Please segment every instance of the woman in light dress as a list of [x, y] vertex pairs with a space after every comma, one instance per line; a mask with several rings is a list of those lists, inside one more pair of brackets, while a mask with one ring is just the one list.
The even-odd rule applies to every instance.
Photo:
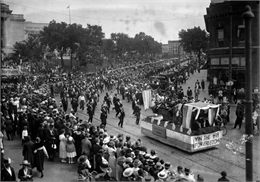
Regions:
[[60, 143], [59, 146], [59, 156], [61, 160], [62, 163], [66, 163], [67, 154], [66, 152], [66, 148], [67, 138], [65, 136], [65, 130], [63, 129], [61, 129], [61, 134], [59, 136]]
[[75, 163], [74, 162], [74, 158], [76, 155], [76, 150], [74, 142], [75, 144], [75, 142], [72, 136], [71, 135], [73, 134], [69, 133], [68, 132], [66, 139], [67, 137], [66, 150], [67, 155], [68, 159], [68, 163], [71, 164]]
[[112, 170], [111, 177], [114, 177], [115, 179], [116, 175], [116, 155], [115, 157], [116, 152], [115, 143], [112, 141], [110, 141], [108, 145], [109, 160], [108, 158], [109, 168], [110, 166]]

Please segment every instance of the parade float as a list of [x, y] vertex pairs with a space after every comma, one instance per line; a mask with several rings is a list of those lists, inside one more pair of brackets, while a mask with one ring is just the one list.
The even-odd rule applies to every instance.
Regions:
[[222, 137], [222, 132], [216, 124], [215, 119], [219, 112], [219, 105], [209, 103], [201, 102], [195, 102], [191, 103], [178, 103], [170, 110], [167, 112], [172, 112], [172, 115], [166, 112], [157, 112], [161, 109], [157, 110], [156, 114], [149, 116], [142, 120], [141, 125], [141, 133], [147, 136], [160, 141], [161, 142], [178, 148], [185, 151], [190, 152], [194, 152], [216, 147], [219, 145]]

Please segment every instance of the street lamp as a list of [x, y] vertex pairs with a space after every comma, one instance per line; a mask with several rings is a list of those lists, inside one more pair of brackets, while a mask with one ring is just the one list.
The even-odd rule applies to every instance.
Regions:
[[242, 15], [242, 17], [245, 21], [245, 29], [246, 37], [245, 41], [246, 69], [246, 75], [245, 82], [246, 80], [245, 99], [246, 99], [245, 104], [245, 114], [246, 128], [245, 133], [247, 138], [246, 143], [246, 181], [253, 181], [253, 152], [252, 148], [253, 144], [252, 135], [253, 131], [252, 118], [252, 102], [253, 104], [252, 97], [252, 50], [251, 27], [251, 21], [253, 17], [254, 19], [254, 15], [251, 10], [251, 7], [247, 5], [245, 9], [245, 11]]

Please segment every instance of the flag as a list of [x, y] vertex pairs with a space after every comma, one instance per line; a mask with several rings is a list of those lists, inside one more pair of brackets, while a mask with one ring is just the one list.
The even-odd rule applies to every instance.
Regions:
[[67, 9], [71, 7], [69, 6], [68, 6]]

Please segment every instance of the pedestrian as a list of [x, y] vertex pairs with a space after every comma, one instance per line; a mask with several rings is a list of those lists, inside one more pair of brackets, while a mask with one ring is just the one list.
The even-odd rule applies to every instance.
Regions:
[[136, 104], [135, 111], [136, 121], [136, 125], [139, 125], [141, 113], [141, 108], [137, 105]]
[[100, 120], [101, 118], [101, 125], [103, 125], [105, 129], [107, 122], [107, 110], [105, 106], [104, 105], [101, 109]]
[[46, 147], [49, 155], [49, 159], [50, 161], [54, 161], [55, 156], [57, 148], [57, 143], [58, 133], [56, 128], [54, 128], [54, 122], [52, 122], [49, 125], [49, 127], [46, 131]]
[[91, 159], [92, 155], [91, 156], [92, 152], [92, 144], [88, 137], [91, 135], [87, 132], [86, 132], [84, 137], [82, 141], [81, 142], [81, 154], [84, 155], [85, 155], [89, 158], [87, 159]]
[[192, 90], [190, 88], [189, 86], [187, 92], [188, 100], [191, 100], [192, 98]]
[[195, 83], [195, 89], [201, 89], [201, 87], [199, 82], [198, 79]]
[[65, 113], [67, 112], [68, 106], [68, 101], [67, 97], [63, 97], [62, 100], [62, 106]]
[[119, 117], [118, 115], [119, 121], [118, 126], [122, 126], [120, 127], [123, 128], [123, 124], [125, 116], [125, 113], [123, 107], [121, 107], [119, 113]]
[[62, 163], [66, 163], [67, 154], [66, 151], [66, 146], [67, 138], [65, 136], [65, 129], [61, 129], [61, 134], [59, 136], [60, 143], [59, 144], [59, 156], [61, 160]]
[[223, 100], [223, 91], [221, 87], [218, 92], [218, 98], [220, 104]]
[[8, 140], [13, 140], [14, 138], [14, 131], [12, 121], [11, 121], [9, 116], [7, 116], [5, 120], [5, 124], [4, 122], [5, 126], [5, 129]]
[[33, 175], [32, 168], [30, 168], [30, 163], [26, 160], [24, 160], [21, 165], [22, 165], [22, 167], [19, 171], [18, 173], [18, 177], [20, 180], [21, 181], [33, 181]]
[[1, 181], [16, 181], [16, 177], [15, 172], [13, 167], [11, 167], [11, 159], [9, 158], [7, 159], [5, 159], [1, 162], [3, 162], [3, 168], [1, 170]]
[[203, 78], [201, 81], [201, 87], [204, 92], [205, 86], [205, 82]]
[[66, 150], [68, 161], [69, 164], [73, 164], [74, 162], [74, 157], [76, 157], [76, 150], [74, 142], [75, 144], [75, 142], [72, 136], [70, 135], [73, 135], [69, 132], [67, 135], [67, 139]]
[[194, 90], [195, 94], [195, 101], [198, 101], [199, 100], [199, 96], [200, 92], [198, 88], [195, 88], [195, 92]]
[[239, 128], [240, 129], [241, 129], [242, 123], [244, 116], [244, 106], [243, 105], [239, 103], [237, 106], [236, 113], [236, 115], [237, 117], [235, 122], [234, 129], [237, 127], [238, 124]]
[[222, 177], [218, 179], [218, 182], [229, 182], [229, 179], [225, 176], [227, 176], [227, 173], [224, 171], [223, 171], [220, 173]]
[[35, 165], [37, 169], [38, 172], [41, 173], [41, 178], [45, 175], [43, 174], [44, 166], [44, 161], [45, 155], [48, 159], [49, 157], [47, 151], [42, 141], [41, 141], [39, 137], [38, 138], [37, 136], [36, 141], [34, 148], [34, 152], [35, 156], [34, 155], [35, 161]]
[[87, 112], [89, 116], [88, 122], [91, 122], [92, 124], [93, 120], [93, 112], [94, 108], [93, 110], [93, 105], [90, 101], [90, 103], [88, 103], [87, 108]]
[[30, 162], [32, 168], [34, 168], [34, 144], [31, 140], [31, 137], [29, 136], [25, 138], [25, 144], [24, 142], [22, 153], [24, 157], [24, 160], [28, 161], [29, 162]]
[[25, 142], [25, 138], [28, 137], [28, 133], [27, 126], [24, 126], [23, 130], [22, 131], [22, 146]]
[[237, 101], [237, 92], [236, 88], [233, 88], [232, 94], [233, 96], [233, 101], [236, 105]]
[[85, 97], [83, 93], [81, 93], [80, 97], [79, 95], [79, 100], [80, 108], [83, 112], [84, 109], [85, 103]]

